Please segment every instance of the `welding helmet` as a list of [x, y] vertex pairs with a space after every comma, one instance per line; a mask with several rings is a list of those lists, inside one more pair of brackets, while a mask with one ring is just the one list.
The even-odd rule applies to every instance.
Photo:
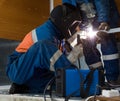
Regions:
[[66, 39], [70, 38], [75, 32], [75, 28], [81, 23], [81, 18], [79, 10], [74, 6], [69, 4], [62, 4], [64, 5], [59, 5], [55, 7], [52, 11], [50, 15], [50, 18], [51, 20], [60, 31], [61, 35], [61, 39], [65, 38]]

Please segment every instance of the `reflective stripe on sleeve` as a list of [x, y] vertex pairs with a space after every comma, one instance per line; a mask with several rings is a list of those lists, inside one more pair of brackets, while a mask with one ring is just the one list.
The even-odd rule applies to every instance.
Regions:
[[118, 53], [116, 54], [108, 55], [104, 55], [102, 56], [103, 60], [111, 60], [118, 59], [119, 58], [119, 54]]
[[39, 40], [37, 38], [35, 29], [33, 30], [32, 31], [32, 38], [34, 43], [35, 43]]
[[55, 63], [59, 58], [62, 54], [63, 53], [59, 50], [58, 49], [50, 59], [50, 69], [51, 71], [55, 71], [54, 66]]
[[89, 65], [89, 67], [95, 69], [102, 66], [102, 62], [99, 62]]

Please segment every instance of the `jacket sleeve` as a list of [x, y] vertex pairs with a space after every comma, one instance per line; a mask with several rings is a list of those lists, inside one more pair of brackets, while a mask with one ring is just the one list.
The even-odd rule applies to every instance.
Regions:
[[62, 0], [63, 5], [65, 3], [66, 3], [70, 4], [74, 6], [76, 6], [76, 0]]
[[109, 0], [94, 0], [94, 2], [97, 14], [98, 18], [98, 22], [109, 22], [110, 18], [109, 20], [110, 8], [110, 4]]

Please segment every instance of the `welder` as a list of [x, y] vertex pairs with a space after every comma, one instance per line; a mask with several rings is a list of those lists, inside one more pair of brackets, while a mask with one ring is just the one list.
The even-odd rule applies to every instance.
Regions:
[[[79, 50], [81, 49], [80, 45], [76, 45], [71, 51], [67, 58], [59, 49], [59, 45], [61, 42], [61, 40], [65, 39], [66, 41], [72, 37], [76, 32], [76, 28], [81, 22], [81, 18], [80, 13], [77, 9], [77, 8], [71, 5], [65, 5], [59, 5], [54, 8], [50, 14], [50, 16], [48, 20], [43, 24], [34, 29], [27, 34], [23, 40], [17, 47], [13, 53], [9, 56], [9, 59], [6, 72], [9, 79], [13, 82], [9, 91], [10, 94], [19, 93], [43, 93], [45, 87], [48, 83], [55, 75], [55, 70], [58, 68], [64, 68], [71, 67], [71, 66], [75, 60], [74, 59], [79, 55], [81, 51]], [[70, 57], [72, 56], [77, 56], [74, 58]], [[68, 44], [71, 44], [70, 40]]]
[[[96, 40], [90, 39], [84, 40], [83, 45], [84, 49], [84, 53], [86, 62], [90, 68], [96, 68], [104, 66], [105, 74], [106, 77], [108, 82], [112, 84], [118, 84], [117, 80], [119, 75], [119, 56], [116, 42], [115, 35], [116, 34], [109, 35], [106, 33], [99, 33], [97, 34], [100, 39], [101, 44], [102, 58], [103, 62], [102, 64], [100, 58], [99, 60], [99, 55], [100, 55], [96, 50]], [[118, 27], [119, 19], [120, 21], [120, 16], [119, 14], [115, 3], [114, 0], [62, 0], [63, 4], [68, 3], [78, 7], [82, 15], [83, 25], [84, 25], [83, 27], [85, 30], [87, 25], [87, 29], [90, 26], [92, 26], [94, 30], [109, 30], [110, 28], [114, 28]], [[86, 47], [87, 49], [84, 48]], [[98, 54], [98, 58], [97, 56]]]

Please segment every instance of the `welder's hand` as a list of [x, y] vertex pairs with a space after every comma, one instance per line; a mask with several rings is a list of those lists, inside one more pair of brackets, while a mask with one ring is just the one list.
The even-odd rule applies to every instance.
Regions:
[[108, 41], [109, 40], [109, 36], [108, 33], [100, 31], [100, 32], [97, 33], [97, 35], [100, 41]]
[[107, 24], [109, 23], [103, 22], [101, 23], [100, 24], [98, 28], [98, 30], [109, 30], [110, 28], [111, 27]]

